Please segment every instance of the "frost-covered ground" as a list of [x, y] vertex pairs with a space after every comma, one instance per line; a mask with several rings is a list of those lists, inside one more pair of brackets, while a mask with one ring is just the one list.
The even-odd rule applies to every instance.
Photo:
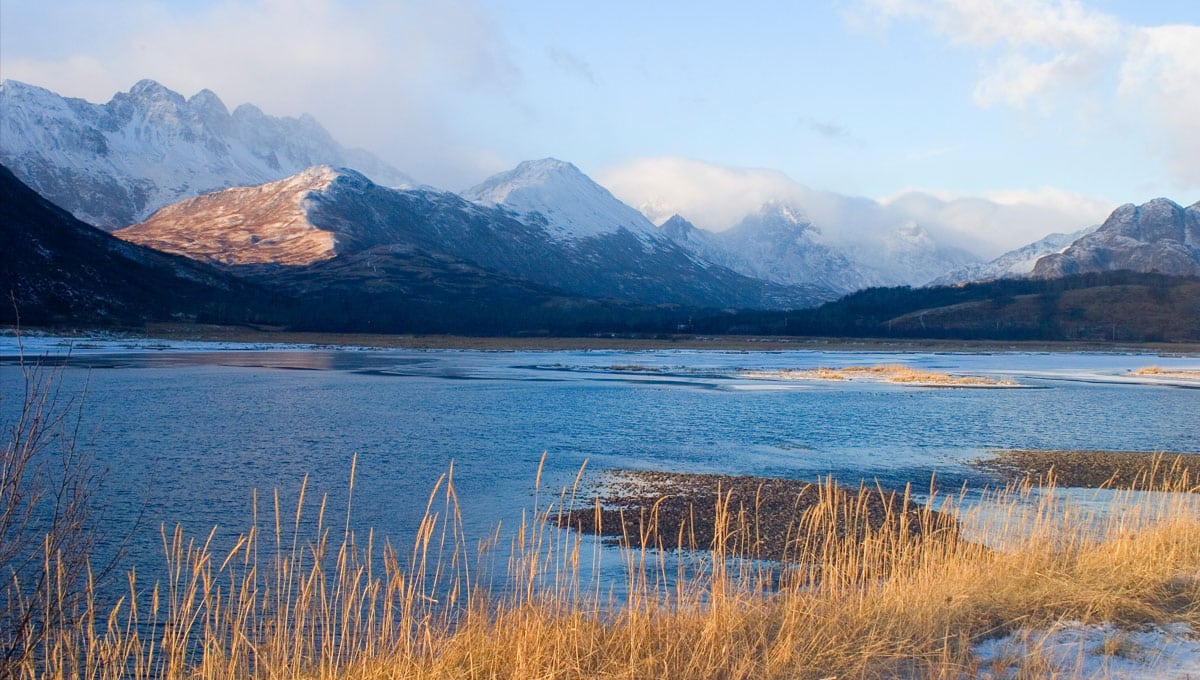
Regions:
[[1101, 678], [1116, 680], [1179, 680], [1200, 678], [1200, 634], [1190, 626], [1181, 623], [1130, 630], [1108, 624], [1086, 625], [1076, 622], [1065, 622], [1044, 630], [1021, 630], [1004, 637], [986, 641], [975, 648], [980, 665], [977, 677], [981, 680], [997, 680], [1003, 678], [1025, 677]]
[[178, 353], [207, 352], [292, 352], [322, 350], [335, 351], [350, 351], [368, 349], [354, 346], [333, 346], [304, 344], [228, 342], [169, 340], [124, 337], [116, 334], [98, 334], [81, 337], [68, 337], [23, 333], [19, 338], [11, 333], [0, 330], [0, 357], [16, 356], [19, 352], [27, 357], [56, 356], [70, 355], [79, 356], [102, 354], [167, 352]]
[[[919, 370], [1018, 381], [1023, 385], [1052, 386], [1058, 382], [1132, 384], [1185, 387], [1200, 387], [1200, 380], [1174, 375], [1136, 375], [1135, 370], [1152, 366], [1174, 371], [1200, 371], [1200, 357], [1152, 353], [1050, 352], [856, 351], [833, 350], [745, 351], [696, 349], [631, 351], [604, 349], [600, 350], [517, 350], [502, 353], [513, 359], [495, 359], [495, 352], [462, 350], [422, 350], [456, 356], [473, 355], [491, 370], [543, 371], [549, 369], [560, 373], [617, 374], [626, 379], [703, 378], [720, 380], [722, 389], [746, 391], [804, 390], [811, 387], [782, 379], [776, 381], [746, 378], [746, 371], [793, 371], [826, 368], [860, 367], [899, 364]], [[399, 354], [421, 350], [344, 345], [193, 341], [127, 337], [119, 334], [98, 333], [74, 338], [26, 332], [19, 340], [9, 331], [0, 329], [0, 356], [14, 356], [20, 349], [28, 356], [122, 353], [279, 352], [330, 352], [374, 350], [381, 354]]]

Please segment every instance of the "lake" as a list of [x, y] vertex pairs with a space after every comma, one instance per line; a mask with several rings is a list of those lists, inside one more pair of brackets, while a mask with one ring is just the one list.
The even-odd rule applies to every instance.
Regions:
[[[1068, 353], [608, 351], [501, 352], [335, 348], [31, 337], [24, 340], [24, 354], [61, 365], [60, 384], [79, 409], [83, 445], [105, 473], [101, 484], [102, 514], [110, 537], [124, 536], [137, 524], [126, 550], [130, 563], [157, 562], [162, 549], [157, 527], [181, 524], [188, 533], [204, 537], [216, 525], [218, 542], [231, 541], [250, 524], [256, 490], [260, 515], [270, 514], [275, 489], [290, 516], [303, 480], [308, 477], [308, 521], [314, 521], [319, 497], [328, 494], [327, 525], [343, 526], [352, 461], [357, 457], [350, 525], [402, 545], [410, 544], [435, 484], [452, 466], [468, 540], [482, 538], [498, 521], [512, 527], [532, 505], [539, 462], [545, 456], [540, 502], [571, 484], [583, 465], [589, 472], [627, 468], [776, 476], [813, 480], [829, 475], [845, 482], [870, 481], [897, 488], [909, 481], [926, 490], [934, 471], [944, 489], [988, 481], [966, 464], [996, 448], [1200, 451], [1200, 391], [1179, 382], [1133, 378], [1125, 374], [1143, 366], [1200, 369], [1198, 357], [1133, 354]], [[1015, 389], [924, 388], [865, 382], [749, 380], [741, 370], [886, 364], [1013, 379], [1023, 386]], [[13, 337], [0, 338], [0, 412], [8, 424], [24, 389]]]

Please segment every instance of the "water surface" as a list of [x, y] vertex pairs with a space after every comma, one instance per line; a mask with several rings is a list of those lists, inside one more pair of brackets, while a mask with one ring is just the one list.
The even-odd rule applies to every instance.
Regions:
[[[357, 457], [351, 526], [403, 545], [411, 541], [430, 491], [452, 464], [469, 540], [481, 538], [499, 521], [511, 527], [532, 504], [538, 464], [545, 455], [541, 499], [572, 483], [579, 469], [635, 468], [838, 480], [927, 487], [933, 471], [946, 489], [984, 481], [966, 464], [996, 448], [1200, 451], [1200, 392], [1177, 381], [1132, 381], [1125, 373], [1147, 365], [1200, 369], [1200, 358], [1126, 354], [624, 351], [497, 352], [223, 345], [38, 339], [25, 340], [25, 353], [59, 364], [64, 396], [75, 398], [88, 451], [107, 472], [101, 485], [105, 519], [114, 537], [138, 521], [129, 557], [162, 553], [156, 527], [177, 524], [199, 536], [218, 526], [217, 541], [230, 541], [250, 523], [256, 491], [260, 515], [271, 512], [276, 488], [289, 515], [306, 476], [313, 520], [318, 499], [327, 494], [329, 524], [342, 526], [352, 460]], [[1024, 389], [919, 388], [862, 382], [827, 383], [746, 379], [738, 370], [881, 364], [902, 362], [918, 368], [1016, 379]], [[12, 338], [0, 338], [0, 409], [7, 420], [18, 404], [23, 384]]]

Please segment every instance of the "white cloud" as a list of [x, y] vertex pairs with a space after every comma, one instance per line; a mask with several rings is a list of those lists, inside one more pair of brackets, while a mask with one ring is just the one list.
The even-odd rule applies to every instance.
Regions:
[[1114, 208], [1112, 204], [1055, 188], [1043, 188], [1036, 190], [1013, 190], [991, 191], [981, 196], [933, 195], [927, 192], [911, 191], [881, 200], [883, 204], [921, 224], [935, 225], [947, 240], [965, 246], [976, 241], [975, 250], [984, 256], [992, 256], [1037, 240], [1053, 232], [1071, 232], [1102, 222]]
[[1089, 84], [1099, 77], [1116, 57], [1126, 31], [1114, 17], [1089, 9], [1079, 0], [864, 0], [866, 5], [884, 18], [918, 20], [926, 23], [952, 44], [979, 49], [985, 56], [985, 72], [974, 92], [974, 101], [981, 107], [1003, 104], [1019, 108], [1040, 97], [1053, 97], [1068, 89]]
[[879, 21], [914, 20], [925, 24], [949, 43], [976, 50], [983, 72], [973, 92], [973, 101], [982, 108], [1006, 106], [1023, 111], [1033, 105], [1040, 109], [1066, 108], [1087, 117], [1129, 115], [1146, 122], [1172, 176], [1185, 187], [1200, 188], [1200, 94], [1195, 86], [1200, 80], [1200, 25], [1136, 26], [1091, 7], [1080, 0], [861, 0], [861, 9]]
[[767, 201], [790, 197], [800, 186], [780, 171], [765, 169], [733, 168], [680, 157], [658, 157], [637, 160], [599, 172], [596, 179], [620, 199], [640, 210], [656, 223], [661, 223], [678, 212], [701, 228], [717, 231], [727, 229]]
[[[120, 26], [93, 38], [76, 36], [77, 43], [39, 50], [38, 56], [5, 53], [2, 76], [34, 83], [67, 95], [103, 101], [142, 78], [152, 78], [188, 96], [205, 87], [214, 91], [231, 106], [250, 101], [273, 115], [314, 114], [342, 143], [373, 149], [423, 181], [455, 186], [491, 167], [486, 153], [464, 145], [444, 120], [464, 99], [502, 92], [519, 78], [505, 44], [486, 11], [474, 1], [372, 0], [350, 3], [327, 0], [237, 0], [202, 5], [197, 8], [134, 1], [102, 4], [104, 11], [122, 17]], [[53, 24], [64, 13], [78, 10], [84, 16], [95, 14], [89, 3], [70, 2], [50, 5], [40, 17], [27, 9], [21, 18]], [[53, 25], [25, 27], [57, 40]]]
[[1165, 132], [1164, 149], [1173, 174], [1192, 187], [1200, 187], [1200, 26], [1175, 25], [1141, 29], [1135, 32], [1129, 46], [1121, 74], [1119, 92], [1125, 105], [1136, 109], [1152, 119]]
[[944, 244], [963, 248], [987, 258], [1042, 238], [1052, 232], [1070, 232], [1102, 221], [1115, 206], [1055, 188], [990, 192], [985, 196], [971, 197], [944, 192], [909, 190], [877, 200], [811, 189], [774, 170], [728, 167], [685, 158], [663, 157], [641, 159], [600, 172], [597, 179], [620, 199], [638, 208], [659, 224], [676, 212], [700, 227], [719, 232], [730, 227], [769, 200], [793, 202], [832, 242], [863, 242], [875, 240], [911, 222], [919, 223]]

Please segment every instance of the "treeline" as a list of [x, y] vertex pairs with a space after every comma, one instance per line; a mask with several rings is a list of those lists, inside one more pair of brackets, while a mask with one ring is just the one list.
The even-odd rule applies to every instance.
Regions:
[[417, 299], [394, 295], [352, 297], [336, 296], [307, 298], [284, 317], [276, 319], [276, 324], [297, 331], [353, 333], [409, 333], [487, 336], [588, 336], [600, 334], [636, 335], [659, 334], [678, 331], [688, 317], [688, 310], [679, 307], [637, 305], [614, 302], [566, 298], [532, 302], [515, 299], [465, 299], [452, 302]]
[[1200, 279], [1121, 271], [1078, 275], [1052, 280], [1017, 279], [928, 288], [895, 287], [866, 289], [813, 309], [784, 312], [746, 312], [705, 317], [694, 325], [697, 333], [821, 336], [1067, 341], [1078, 340], [1147, 341], [1200, 341]]
[[445, 333], [467, 335], [542, 335], [555, 336], [700, 334], [1066, 341], [1200, 341], [1200, 279], [1128, 272], [1111, 272], [1045, 280], [1016, 279], [931, 288], [894, 287], [865, 289], [816, 308], [784, 312], [708, 310], [666, 305], [652, 306], [565, 297], [538, 297], [532, 300], [517, 294], [454, 301], [392, 294], [369, 296], [330, 295], [307, 298], [280, 312], [274, 323], [292, 330], [393, 333]]

